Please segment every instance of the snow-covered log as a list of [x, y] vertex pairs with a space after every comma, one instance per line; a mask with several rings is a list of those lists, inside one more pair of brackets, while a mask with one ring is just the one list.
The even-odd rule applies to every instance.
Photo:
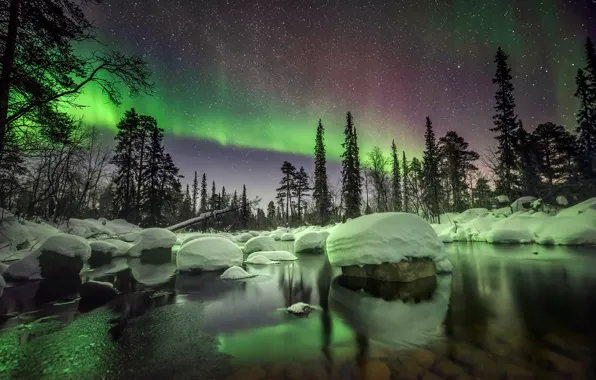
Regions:
[[[234, 211], [240, 210], [242, 208], [240, 207], [233, 208], [229, 207], [228, 208], [206, 212], [202, 213], [198, 216], [176, 224], [168, 227], [165, 229], [172, 231], [176, 231], [193, 225], [212, 218], [221, 215]], [[256, 199], [248, 203], [249, 207], [260, 203], [261, 198], [256, 198]]]

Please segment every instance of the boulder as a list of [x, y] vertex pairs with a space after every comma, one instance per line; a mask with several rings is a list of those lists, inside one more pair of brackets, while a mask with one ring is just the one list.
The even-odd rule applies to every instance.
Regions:
[[265, 251], [270, 251], [275, 250], [275, 240], [268, 236], [258, 236], [250, 239], [245, 243], [244, 250], [244, 254], [250, 254], [254, 252]]
[[347, 276], [369, 278], [382, 281], [409, 282], [428, 277], [435, 276], [436, 272], [435, 264], [433, 260], [428, 258], [412, 258], [408, 260], [403, 260], [397, 263], [368, 264], [363, 266], [358, 265], [341, 267], [343, 274]]
[[209, 237], [201, 239], [194, 240], [182, 246], [178, 252], [177, 257], [177, 266], [180, 271], [193, 270], [211, 271], [225, 269], [234, 266], [242, 265], [243, 259], [243, 254], [241, 249], [234, 243], [223, 237]]
[[94, 268], [110, 263], [113, 257], [118, 255], [118, 249], [115, 245], [105, 241], [90, 241], [91, 251], [91, 256], [88, 261], [89, 265]]
[[81, 284], [79, 291], [81, 299], [79, 302], [79, 311], [88, 311], [104, 305], [113, 299], [118, 295], [118, 292], [111, 283], [94, 281], [89, 281]]
[[322, 252], [324, 249], [326, 240], [323, 235], [316, 231], [310, 231], [299, 234], [294, 243], [294, 252]]
[[172, 247], [176, 244], [177, 236], [172, 232], [168, 230], [160, 228], [148, 228], [139, 233], [135, 240], [135, 242], [128, 251], [128, 255], [132, 257], [140, 257], [141, 261], [148, 263], [152, 263], [159, 264], [171, 261], [172, 257]]

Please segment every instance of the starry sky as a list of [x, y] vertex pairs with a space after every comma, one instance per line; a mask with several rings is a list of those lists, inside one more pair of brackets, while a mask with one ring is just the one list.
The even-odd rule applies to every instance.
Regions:
[[103, 4], [86, 9], [87, 16], [95, 22], [101, 42], [124, 52], [144, 56], [154, 73], [155, 95], [125, 100], [120, 107], [111, 106], [96, 87], [87, 87], [78, 102], [89, 107], [78, 110], [85, 122], [101, 127], [109, 137], [125, 109], [132, 107], [155, 117], [166, 132], [166, 145], [189, 182], [195, 169], [229, 189], [239, 189], [246, 182], [249, 195], [272, 199], [279, 180], [281, 163], [286, 160], [313, 172], [312, 154], [318, 118], [325, 125], [330, 177], [334, 185], [338, 181], [343, 127], [347, 110], [353, 113], [363, 154], [377, 144], [388, 151], [392, 140], [411, 157], [421, 155], [425, 116], [431, 116], [438, 137], [453, 129], [470, 141], [471, 147], [481, 154], [493, 140], [492, 128], [494, 55], [499, 45], [510, 55], [518, 113], [528, 129], [549, 120], [575, 129], [574, 78], [578, 68], [583, 66], [583, 43], [587, 34], [596, 37], [596, 0], [419, 0], [415, 1], [293, 0], [104, 0]]

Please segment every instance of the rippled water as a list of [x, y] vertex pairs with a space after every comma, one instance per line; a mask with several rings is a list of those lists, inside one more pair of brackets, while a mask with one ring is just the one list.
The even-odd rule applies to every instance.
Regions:
[[[137, 260], [118, 260], [107, 266], [83, 274], [82, 280], [111, 281], [123, 294], [106, 306], [87, 312], [63, 285], [32, 283], [6, 289], [0, 301], [0, 378], [238, 378], [242, 379], [301, 378], [429, 378], [593, 378], [596, 344], [596, 249], [502, 246], [475, 243], [447, 245], [455, 269], [453, 274], [406, 285], [363, 282], [346, 279], [329, 266], [324, 255], [303, 254], [298, 261], [266, 266], [246, 266], [247, 271], [260, 275], [245, 281], [222, 281], [216, 273], [176, 275], [175, 266], [142, 264]], [[282, 309], [301, 301], [318, 307], [307, 317], [295, 317]], [[292, 250], [292, 243], [279, 243], [279, 249]]]

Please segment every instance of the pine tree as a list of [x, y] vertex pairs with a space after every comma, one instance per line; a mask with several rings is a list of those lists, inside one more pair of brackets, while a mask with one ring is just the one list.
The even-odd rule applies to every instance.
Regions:
[[440, 223], [440, 205], [442, 197], [441, 174], [439, 169], [440, 155], [436, 141], [430, 118], [426, 117], [425, 144], [425, 148], [423, 160], [423, 176], [422, 181], [425, 189], [424, 200], [427, 208], [428, 216], [432, 222]]
[[512, 79], [511, 70], [507, 62], [508, 57], [499, 46], [494, 62], [497, 64], [497, 68], [493, 84], [497, 84], [495, 114], [493, 117], [495, 127], [489, 130], [497, 133], [496, 139], [498, 142], [498, 168], [496, 185], [498, 193], [506, 195], [511, 199], [515, 197], [518, 185], [518, 179], [516, 173], [516, 167], [515, 146], [517, 127], [518, 129], [517, 116], [515, 113], [515, 102], [513, 94], [514, 87], [511, 81]]
[[244, 184], [243, 186], [243, 190], [241, 198], [241, 216], [242, 226], [243, 228], [247, 228], [249, 218], [250, 214], [250, 210], [247, 198], [246, 186]]
[[472, 163], [479, 159], [479, 155], [475, 152], [468, 149], [469, 145], [464, 138], [460, 136], [454, 131], [449, 131], [446, 135], [439, 140], [439, 155], [441, 159], [442, 170], [446, 175], [447, 183], [449, 187], [447, 200], [451, 199], [452, 211], [461, 212], [465, 211], [469, 206], [466, 202], [468, 191], [468, 187], [466, 180], [471, 171], [477, 171], [477, 167]]
[[516, 147], [517, 165], [520, 175], [520, 195], [525, 196], [541, 195], [541, 181], [539, 175], [539, 168], [538, 159], [539, 153], [535, 142], [533, 136], [528, 133], [520, 120], [518, 124], [517, 134], [516, 132], [517, 142]]
[[414, 157], [411, 162], [409, 172], [408, 170], [410, 192], [411, 200], [411, 212], [418, 215], [422, 212], [427, 214], [430, 213], [426, 210], [424, 210], [424, 203], [423, 203], [425, 195], [424, 182], [424, 169], [421, 162], [418, 158]]
[[403, 212], [410, 212], [411, 192], [411, 187], [409, 181], [409, 165], [407, 160], [405, 150], [402, 153], [403, 177], [403, 185], [402, 189], [403, 193], [403, 201], [402, 199], [403, 207]]
[[119, 218], [123, 218], [128, 220], [132, 220], [135, 197], [135, 179], [134, 175], [137, 168], [135, 158], [135, 144], [140, 121], [139, 116], [134, 109], [125, 112], [124, 116], [117, 125], [118, 131], [116, 138], [117, 142], [114, 156], [110, 162], [117, 168], [113, 179], [114, 197], [113, 203], [114, 214]]
[[207, 182], [206, 175], [207, 174], [203, 173], [201, 184], [200, 197], [200, 208], [199, 213], [203, 213], [207, 211], [208, 207], [207, 190]]
[[138, 206], [142, 216], [141, 225], [145, 227], [157, 227], [165, 225], [165, 217], [162, 208], [165, 195], [161, 190], [160, 181], [160, 170], [164, 163], [163, 133], [162, 129], [158, 128], [155, 119], [151, 118], [153, 120], [145, 119], [146, 123], [151, 126], [151, 130], [146, 150], [146, 164], [142, 173], [142, 186], [138, 186], [142, 193], [139, 197], [141, 204]]
[[281, 168], [282, 178], [280, 182], [280, 187], [276, 189], [278, 199], [285, 199], [285, 217], [287, 222], [289, 218], [292, 202], [292, 196], [295, 190], [296, 168], [290, 163], [285, 160]]
[[308, 191], [310, 191], [309, 182], [309, 177], [302, 166], [301, 166], [299, 171], [295, 173], [293, 194], [297, 200], [297, 217], [298, 221], [302, 221], [303, 216], [302, 212], [302, 208], [305, 202], [304, 199], [309, 196]]
[[329, 221], [331, 209], [331, 198], [328, 187], [328, 181], [326, 169], [326, 154], [324, 142], [324, 128], [320, 119], [319, 120], [316, 136], [315, 149], [314, 155], [315, 159], [314, 185], [312, 197], [315, 204], [315, 208], [317, 216], [317, 221], [322, 225], [326, 225]]
[[275, 205], [273, 201], [269, 201], [267, 208], [267, 214], [268, 226], [271, 227], [275, 226], [276, 222], [276, 210]]
[[212, 181], [211, 195], [209, 201], [209, 206], [211, 211], [215, 210], [217, 209], [218, 199], [216, 191], [216, 188], [215, 181]]
[[345, 140], [343, 144], [344, 152], [342, 155], [342, 192], [345, 210], [345, 218], [354, 218], [359, 216], [362, 199], [361, 179], [359, 155], [359, 151], [357, 143], [357, 134], [356, 129], [353, 125], [352, 114], [348, 112], [346, 118], [346, 124], [344, 132]]
[[366, 171], [365, 178], [366, 176], [370, 177], [374, 189], [376, 204], [376, 212], [384, 212], [389, 209], [388, 198], [388, 191], [387, 187], [389, 174], [388, 170], [389, 162], [388, 158], [384, 156], [381, 149], [376, 145], [368, 155], [368, 168], [364, 170]]
[[189, 187], [188, 183], [186, 186], [186, 190], [181, 203], [180, 204], [180, 209], [179, 211], [180, 219], [185, 220], [186, 220], [192, 217], [191, 207], [192, 205], [192, 201], [189, 188]]
[[141, 206], [144, 201], [142, 198], [144, 193], [143, 188], [144, 182], [143, 173], [145, 172], [146, 162], [146, 149], [147, 141], [153, 133], [154, 129], [157, 128], [155, 119], [152, 117], [144, 115], [139, 115], [139, 125], [135, 132], [133, 155], [135, 162], [136, 169], [135, 172], [135, 180], [136, 184], [134, 208], [134, 222], [138, 224], [141, 220]]
[[474, 208], [483, 208], [490, 209], [492, 205], [492, 201], [493, 196], [492, 191], [486, 178], [481, 176], [477, 180], [474, 188], [472, 192], [473, 204]]
[[193, 215], [196, 215], [198, 211], [197, 206], [199, 188], [198, 183], [197, 171], [194, 171], [194, 175], [192, 187], [192, 207]]
[[179, 174], [179, 170], [174, 163], [170, 153], [166, 153], [160, 166], [160, 194], [164, 194], [161, 202], [164, 215], [169, 224], [180, 221], [180, 217], [175, 212], [179, 206], [183, 199], [182, 190], [182, 186], [179, 179], [184, 177]]
[[402, 198], [402, 188], [401, 184], [402, 182], [400, 170], [399, 160], [395, 143], [394, 139], [391, 146], [392, 168], [392, 175], [391, 182], [392, 192], [391, 190], [392, 198], [392, 206], [391, 210], [395, 212], [403, 211]]
[[222, 186], [222, 189], [220, 199], [220, 209], [224, 209], [228, 207], [229, 203], [228, 195], [226, 192], [225, 186]]

